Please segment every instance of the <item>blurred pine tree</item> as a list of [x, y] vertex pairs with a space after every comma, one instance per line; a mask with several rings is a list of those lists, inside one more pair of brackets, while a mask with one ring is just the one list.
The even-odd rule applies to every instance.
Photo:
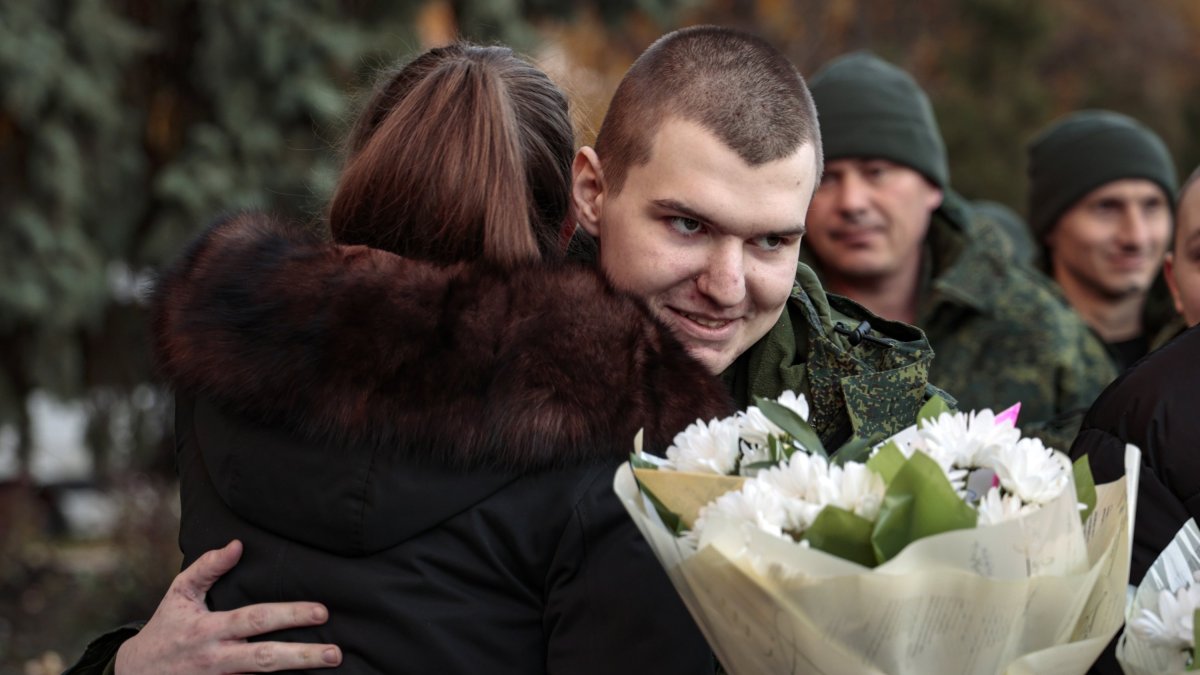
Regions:
[[57, 0], [0, 4], [0, 197], [5, 205], [0, 235], [0, 421], [18, 426], [22, 466], [27, 467], [31, 435], [24, 400], [35, 389], [86, 401], [96, 417], [90, 437], [103, 475], [111, 414], [132, 431], [123, 435], [135, 457], [156, 448], [165, 425], [137, 423], [148, 409], [143, 383], [150, 379], [140, 304], [153, 270], [171, 258], [191, 235], [222, 210], [261, 206], [303, 216], [316, 213], [334, 174], [336, 158], [329, 141], [347, 110], [347, 89], [367, 56], [389, 46], [414, 44], [404, 27], [406, 3], [391, 3], [390, 20], [366, 27], [357, 14], [332, 0], [253, 2]]
[[[162, 448], [168, 405], [145, 392], [151, 377], [144, 336], [144, 297], [156, 269], [171, 259], [191, 236], [220, 213], [241, 208], [265, 208], [316, 222], [338, 170], [336, 141], [353, 108], [353, 93], [369, 83], [374, 71], [411, 52], [459, 34], [480, 42], [502, 41], [528, 52], [539, 46], [539, 25], [570, 19], [583, 9], [612, 25], [633, 11], [666, 20], [682, 0], [257, 0], [253, 3], [194, 0], [16, 0], [0, 4], [0, 239], [0, 424], [16, 427], [22, 470], [27, 470], [32, 436], [25, 400], [35, 389], [85, 402], [92, 416], [87, 436], [102, 478], [114, 453], [140, 467], [152, 462], [171, 473], [172, 454]], [[436, 16], [434, 30], [422, 30], [422, 20]]]

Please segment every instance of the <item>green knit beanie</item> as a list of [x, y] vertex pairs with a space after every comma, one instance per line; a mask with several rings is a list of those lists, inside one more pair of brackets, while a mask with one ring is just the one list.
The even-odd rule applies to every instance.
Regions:
[[1169, 203], [1173, 204], [1177, 187], [1177, 177], [1173, 162], [1164, 143], [1153, 131], [1131, 118], [1114, 112], [1098, 110], [1085, 110], [1070, 115], [1056, 122], [1035, 137], [1028, 146], [1028, 169], [1030, 188], [1028, 224], [1039, 243], [1065, 211], [1093, 190], [1115, 180], [1138, 178], [1149, 180], [1161, 187]]
[[808, 81], [818, 112], [825, 157], [826, 161], [850, 157], [887, 159], [918, 171], [941, 189], [949, 186], [949, 171], [945, 148], [929, 99], [909, 74], [867, 52], [855, 52], [830, 61]]

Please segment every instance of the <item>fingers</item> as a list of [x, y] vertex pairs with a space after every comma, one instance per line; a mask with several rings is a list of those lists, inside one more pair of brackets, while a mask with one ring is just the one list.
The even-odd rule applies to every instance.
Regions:
[[272, 672], [286, 670], [302, 670], [334, 667], [340, 665], [342, 658], [341, 650], [336, 645], [324, 644], [309, 644], [278, 642], [256, 642], [228, 646], [220, 667], [220, 672]]
[[320, 625], [328, 620], [328, 612], [322, 604], [309, 602], [291, 602], [287, 603], [267, 603], [252, 605], [225, 612], [216, 612], [210, 615], [207, 620], [216, 624], [214, 633], [219, 639], [236, 640], [250, 638], [283, 629]]
[[233, 540], [223, 548], [208, 551], [177, 576], [174, 583], [177, 590], [191, 600], [201, 600], [219, 578], [233, 568], [240, 558], [243, 550], [241, 541]]

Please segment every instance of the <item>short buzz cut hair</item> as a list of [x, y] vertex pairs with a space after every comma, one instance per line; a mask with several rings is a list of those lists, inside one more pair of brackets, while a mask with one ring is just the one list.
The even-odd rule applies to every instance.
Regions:
[[634, 62], [618, 86], [598, 133], [595, 150], [601, 161], [607, 189], [619, 193], [631, 167], [649, 162], [653, 139], [664, 120], [673, 117], [695, 122], [715, 135], [752, 167], [790, 156], [805, 143], [813, 144], [819, 177], [823, 170], [822, 148], [816, 109], [802, 75], [786, 57], [761, 38], [733, 29], [711, 26], [698, 26], [675, 31], [658, 39]]
[[1177, 249], [1176, 240], [1179, 234], [1183, 229], [1180, 225], [1179, 220], [1183, 213], [1181, 206], [1188, 192], [1194, 189], [1200, 189], [1200, 166], [1197, 166], [1180, 187], [1176, 196], [1176, 204], [1179, 209], [1176, 215], [1175, 227], [1171, 237], [1171, 241], [1168, 249], [1173, 252]]

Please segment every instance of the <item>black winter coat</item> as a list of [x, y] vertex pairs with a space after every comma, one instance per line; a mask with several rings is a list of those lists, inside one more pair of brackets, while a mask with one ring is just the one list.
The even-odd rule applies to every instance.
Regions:
[[635, 431], [644, 427], [648, 445], [661, 449], [690, 421], [729, 414], [728, 395], [638, 303], [616, 292], [589, 267], [537, 265], [504, 271], [481, 264], [436, 266], [361, 247], [337, 247], [296, 228], [256, 214], [218, 222], [162, 281], [154, 309], [156, 358], [178, 394], [176, 439], [182, 494], [181, 541], [186, 563], [236, 537], [246, 544], [242, 560], [208, 595], [214, 610], [271, 601], [318, 600], [331, 609], [325, 626], [274, 634], [267, 639], [334, 642], [344, 651], [343, 673], [712, 673], [714, 658], [664, 573], [612, 491], [613, 471], [630, 452]]
[[[1158, 556], [1190, 517], [1200, 521], [1200, 330], [1192, 328], [1134, 365], [1120, 376], [1101, 395], [1088, 412], [1069, 454], [1075, 459], [1087, 454], [1097, 484], [1123, 477], [1125, 445], [1132, 442], [1142, 452], [1129, 583], [1138, 585]], [[1110, 646], [1092, 671], [1098, 673], [1121, 673]]]

